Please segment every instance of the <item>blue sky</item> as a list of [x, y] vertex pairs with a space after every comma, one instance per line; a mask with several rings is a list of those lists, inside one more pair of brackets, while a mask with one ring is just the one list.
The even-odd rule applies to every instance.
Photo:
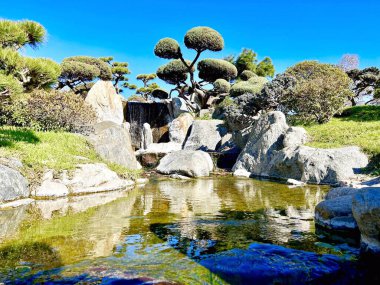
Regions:
[[[20, 0], [16, 1], [0, 0], [0, 17], [13, 20], [28, 19], [40, 22], [48, 31], [48, 37], [43, 46], [36, 50], [23, 50], [26, 55], [48, 57], [60, 62], [65, 57], [77, 55], [104, 56], [114, 56], [117, 61], [128, 61], [132, 72], [130, 76], [132, 83], [137, 74], [155, 72], [158, 67], [167, 61], [154, 56], [153, 49], [157, 41], [164, 37], [172, 37], [182, 44], [185, 32], [195, 26], [209, 26], [217, 30], [223, 35], [225, 42], [225, 49], [217, 53], [209, 53], [202, 56], [221, 58], [230, 54], [237, 54], [243, 47], [255, 49], [261, 59], [266, 56], [271, 57], [278, 73], [297, 62], [308, 59], [318, 60], [322, 62], [337, 63], [344, 53], [354, 53], [360, 56], [361, 67], [372, 66], [380, 66], [380, 32], [379, 27], [380, 1], [372, 0], [355, 1], [351, 0], [341, 1], [325, 0], [281, 1], [277, 0], [267, 1], [217, 0], [205, 1], [197, 0], [181, 1], [168, 0], [150, 1], [146, 0], [130, 1], [76, 1]], [[192, 59], [193, 53], [187, 52], [187, 57]]]

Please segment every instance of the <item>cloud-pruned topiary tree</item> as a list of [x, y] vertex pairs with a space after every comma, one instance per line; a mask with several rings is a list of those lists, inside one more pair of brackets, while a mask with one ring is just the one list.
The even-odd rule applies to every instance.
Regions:
[[144, 101], [147, 101], [152, 97], [160, 99], [164, 99], [168, 98], [168, 95], [166, 91], [162, 90], [165, 93], [159, 92], [153, 93], [156, 89], [161, 90], [158, 84], [154, 82], [150, 82], [153, 80], [157, 78], [157, 76], [154, 72], [150, 74], [141, 74], [137, 75], [136, 79], [140, 81], [142, 81], [143, 85], [142, 87], [138, 87], [135, 85], [128, 84], [124, 86], [130, 89], [136, 89], [136, 94], [144, 99]]
[[62, 72], [59, 78], [59, 83], [56, 89], [61, 89], [67, 86], [75, 93], [85, 95], [90, 89], [94, 85], [93, 81], [96, 79], [107, 80], [112, 80], [113, 76], [111, 68], [104, 60], [98, 58], [86, 56], [72, 56], [64, 59], [61, 64]]
[[[196, 27], [189, 30], [184, 37], [184, 43], [187, 48], [194, 50], [196, 54], [193, 60], [186, 60], [183, 56], [179, 43], [175, 40], [170, 38], [162, 38], [156, 45], [154, 49], [155, 55], [161, 58], [173, 60], [168, 63], [158, 68], [156, 73], [159, 78], [167, 83], [176, 86], [170, 91], [169, 96], [175, 91], [177, 92], [179, 97], [183, 98], [192, 109], [195, 111], [208, 106], [209, 98], [215, 94], [215, 90], [208, 90], [204, 88], [207, 84], [211, 84], [220, 78], [229, 81], [237, 77], [237, 70], [235, 66], [227, 61], [219, 59], [205, 59], [200, 61], [197, 65], [199, 81], [195, 77], [195, 66], [202, 53], [207, 50], [215, 52], [220, 51], [224, 48], [224, 40], [220, 34], [214, 29], [207, 27]], [[158, 92], [154, 94], [162, 94]]]
[[126, 82], [130, 79], [128, 79], [127, 75], [131, 73], [128, 67], [128, 62], [115, 62], [113, 57], [109, 56], [110, 57], [103, 57], [99, 58], [108, 64], [112, 74], [112, 81], [117, 93], [119, 94], [123, 92], [123, 90], [120, 85], [124, 87], [129, 84]]
[[350, 98], [350, 100], [353, 106], [357, 105], [358, 101], [365, 100], [365, 96], [368, 98], [366, 104], [373, 102], [375, 100], [380, 99], [378, 95], [380, 91], [380, 69], [376, 67], [369, 67], [361, 70], [357, 69], [353, 69], [346, 71], [347, 75], [353, 80], [352, 89], [355, 95], [354, 97]]
[[30, 46], [35, 48], [44, 41], [46, 31], [43, 26], [38, 23], [31, 21], [20, 21], [0, 20], [0, 73], [2, 77], [1, 81], [0, 94], [6, 97], [13, 93], [28, 92], [34, 89], [45, 89], [50, 88], [56, 83], [61, 71], [59, 64], [49, 59], [43, 58], [31, 58], [23, 56], [17, 51], [24, 46]]

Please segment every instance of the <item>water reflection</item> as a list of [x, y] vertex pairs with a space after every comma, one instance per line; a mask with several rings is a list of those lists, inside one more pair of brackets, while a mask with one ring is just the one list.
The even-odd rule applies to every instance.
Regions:
[[[59, 278], [76, 278], [79, 273], [86, 272], [87, 276], [96, 276], [126, 274], [131, 278], [144, 277], [188, 284], [207, 283], [223, 284], [224, 280], [200, 264], [200, 260], [221, 254], [233, 249], [246, 249], [253, 243], [260, 242], [320, 253], [334, 252], [334, 247], [322, 247], [317, 244], [318, 239], [314, 232], [313, 214], [315, 205], [322, 199], [327, 188], [315, 186], [293, 188], [273, 182], [226, 177], [183, 181], [173, 180], [153, 181], [144, 187], [125, 192], [116, 192], [68, 198], [51, 201], [38, 201], [27, 208], [20, 208], [10, 212], [0, 212], [1, 248], [2, 252], [20, 250], [20, 244], [42, 243], [56, 252], [59, 263], [67, 266], [58, 268]], [[27, 259], [15, 260], [7, 265], [11, 270], [27, 262], [29, 270], [25, 275], [32, 276], [38, 271], [56, 268], [58, 263], [41, 261], [32, 250]], [[50, 278], [51, 273], [43, 273], [43, 277]], [[9, 221], [15, 221], [13, 226]]]

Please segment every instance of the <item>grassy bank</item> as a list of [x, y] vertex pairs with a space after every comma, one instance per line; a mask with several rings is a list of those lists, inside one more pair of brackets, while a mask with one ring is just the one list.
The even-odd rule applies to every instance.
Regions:
[[370, 173], [376, 175], [380, 174], [380, 106], [357, 106], [345, 110], [341, 116], [334, 118], [328, 123], [320, 125], [312, 125], [304, 126], [313, 140], [307, 144], [314, 147], [331, 148], [346, 146], [359, 146], [370, 158], [370, 164], [367, 170]]
[[135, 178], [138, 173], [121, 166], [106, 162], [99, 158], [93, 148], [89, 145], [84, 137], [75, 134], [64, 132], [41, 132], [33, 131], [29, 129], [12, 127], [0, 127], [0, 157], [14, 157], [19, 159], [23, 162], [24, 166], [22, 171], [24, 175], [28, 177], [31, 182], [38, 181], [45, 169], [52, 169], [58, 172], [65, 170], [74, 170], [77, 164], [84, 163], [89, 163], [104, 162], [113, 170], [123, 177], [128, 178]]

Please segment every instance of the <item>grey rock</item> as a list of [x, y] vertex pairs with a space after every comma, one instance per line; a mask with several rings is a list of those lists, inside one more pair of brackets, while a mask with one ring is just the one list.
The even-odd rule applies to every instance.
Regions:
[[247, 143], [239, 156], [237, 161], [233, 168], [235, 175], [242, 173], [246, 174], [247, 172], [254, 176], [261, 176], [284, 179], [294, 179], [305, 182], [321, 184], [339, 184], [340, 181], [349, 179], [355, 176], [355, 172], [368, 164], [368, 158], [362, 153], [358, 147], [348, 147], [336, 149], [324, 149], [314, 148], [302, 145], [306, 140], [306, 133], [302, 128], [288, 127], [283, 113], [275, 111], [262, 115], [254, 124]]
[[347, 187], [337, 187], [332, 189], [327, 193], [326, 198], [326, 200], [333, 199], [338, 197], [347, 196], [353, 196], [361, 190], [357, 188]]
[[169, 138], [171, 142], [180, 143], [182, 146], [187, 136], [189, 129], [194, 121], [194, 117], [189, 113], [183, 113], [178, 117], [171, 122], [169, 126]]
[[170, 174], [176, 174], [183, 175], [191, 177], [197, 177], [208, 176], [213, 169], [213, 163], [210, 155], [202, 151], [180, 150], [181, 151], [172, 152], [163, 157], [158, 165], [157, 170], [160, 173], [169, 175]]
[[362, 248], [364, 251], [378, 255], [380, 254], [380, 187], [371, 187], [369, 188], [362, 188], [353, 198], [352, 205], [352, 209], [354, 217], [358, 225], [361, 235], [361, 240]]
[[95, 110], [97, 117], [97, 122], [111, 121], [121, 126], [124, 120], [123, 105], [121, 96], [117, 94], [115, 89], [111, 81], [98, 80], [90, 90], [87, 95], [85, 101]]
[[368, 165], [368, 158], [362, 153], [358, 147], [348, 147], [336, 149], [321, 149], [304, 146], [300, 146], [295, 148], [286, 148], [277, 152], [270, 163], [266, 167], [271, 177], [280, 178], [291, 178], [302, 181], [312, 183], [337, 185], [341, 180], [346, 180], [355, 176], [355, 171]]
[[288, 147], [296, 147], [302, 145], [306, 143], [308, 139], [307, 133], [305, 129], [301, 127], [290, 127], [285, 134], [283, 144], [285, 148]]
[[232, 139], [236, 146], [238, 146], [241, 150], [242, 148], [243, 150], [247, 143], [251, 132], [252, 132], [253, 126], [250, 126], [241, 130], [235, 131], [232, 132]]
[[323, 201], [318, 204], [315, 209], [315, 221], [318, 225], [328, 229], [335, 230], [350, 231], [359, 229], [353, 215], [352, 210], [352, 204], [353, 196], [347, 195]]
[[184, 146], [185, 150], [205, 150], [215, 151], [220, 145], [221, 140], [224, 135], [227, 134], [227, 130], [222, 120], [195, 120], [192, 125], [190, 135], [187, 139]]
[[22, 176], [20, 172], [16, 170], [0, 164], [0, 204], [5, 202], [27, 197], [29, 196], [28, 182], [26, 178]]
[[77, 168], [72, 175], [72, 177], [63, 177], [61, 181], [65, 185], [70, 189], [70, 193], [75, 194], [95, 193], [98, 192], [112, 191], [126, 188], [134, 185], [134, 182], [129, 180], [120, 179], [116, 173], [108, 168], [105, 164], [99, 163], [94, 164], [81, 164], [77, 166]]
[[36, 188], [36, 190], [32, 192], [33, 196], [41, 198], [41, 197], [50, 198], [55, 198], [67, 196], [69, 194], [69, 190], [67, 186], [60, 182], [46, 180], [41, 183], [41, 185]]
[[140, 169], [141, 167], [136, 159], [131, 143], [131, 138], [129, 132], [123, 127], [118, 125], [113, 122], [102, 122], [95, 125], [95, 132], [88, 137], [90, 141], [94, 147], [96, 151], [102, 158], [111, 162], [116, 163], [131, 169]]
[[172, 97], [172, 109], [174, 118], [177, 118], [180, 114], [189, 112], [189, 110], [187, 106], [186, 101], [183, 99], [178, 97], [174, 97], [173, 99]]
[[[284, 114], [278, 111], [274, 111], [260, 117], [254, 124], [248, 141], [238, 158], [236, 163], [233, 168], [234, 173], [241, 168], [254, 175], [266, 176], [270, 176], [268, 166], [278, 151], [283, 148], [283, 138], [288, 128]], [[294, 178], [290, 176], [289, 178]]]
[[140, 146], [144, 149], [147, 149], [153, 142], [153, 134], [150, 125], [148, 123], [144, 123], [142, 133], [143, 131], [142, 138], [142, 146]]

